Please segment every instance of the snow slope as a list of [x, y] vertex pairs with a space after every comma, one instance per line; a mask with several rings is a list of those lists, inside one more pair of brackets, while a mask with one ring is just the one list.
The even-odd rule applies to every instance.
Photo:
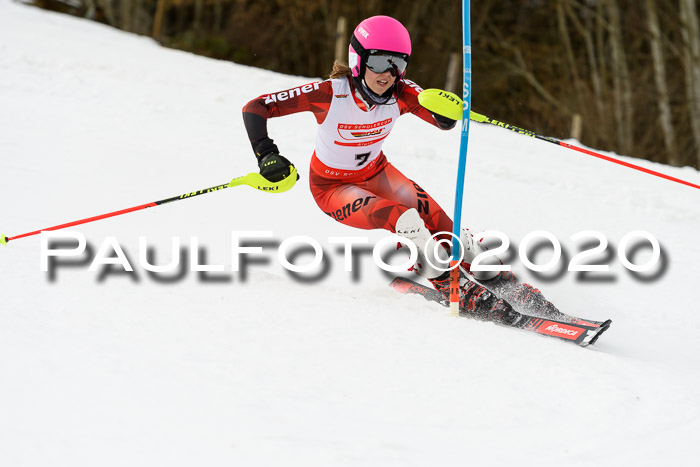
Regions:
[[[53, 280], [40, 269], [40, 237], [19, 239], [0, 249], [0, 466], [158, 465], [563, 465], [690, 465], [700, 454], [700, 355], [697, 294], [700, 218], [698, 191], [497, 128], [473, 124], [470, 139], [464, 221], [475, 231], [491, 229], [506, 233], [512, 241], [510, 260], [516, 272], [542, 289], [562, 310], [594, 319], [613, 318], [614, 324], [596, 345], [587, 349], [486, 323], [448, 317], [444, 310], [416, 297], [401, 296], [386, 287], [388, 280], [365, 255], [357, 278], [343, 270], [343, 258], [328, 237], [367, 235], [371, 245], [385, 236], [382, 232], [359, 232], [340, 225], [318, 210], [307, 188], [307, 166], [314, 143], [314, 118], [304, 113], [270, 121], [270, 134], [303, 175], [294, 190], [279, 196], [239, 187], [78, 227], [94, 250], [113, 235], [134, 266], [134, 273], [88, 271], [88, 264], [58, 268]], [[11, 236], [216, 185], [256, 169], [240, 116], [240, 109], [251, 97], [313, 81], [161, 49], [152, 41], [97, 24], [0, 0], [0, 232]], [[441, 132], [410, 116], [400, 119], [384, 148], [390, 159], [451, 212], [459, 131]], [[250, 265], [246, 279], [231, 271], [231, 231], [271, 230], [277, 242], [300, 234], [315, 238], [324, 246], [331, 270], [323, 279], [305, 283], [292, 279], [276, 262], [273, 249], [267, 250], [268, 263]], [[538, 276], [524, 268], [515, 248], [527, 233], [539, 229], [555, 234], [569, 260], [581, 246], [568, 237], [583, 230], [598, 230], [610, 240], [609, 254], [594, 258], [612, 268], [583, 280], [572, 271]], [[170, 260], [173, 238], [199, 238], [203, 264], [224, 266], [225, 272], [149, 275], [139, 264], [139, 239], [146, 236], [159, 264]], [[615, 253], [622, 236], [636, 230], [650, 231], [662, 246], [662, 266], [640, 280], [621, 265]], [[698, 172], [629, 159], [635, 163], [699, 184]], [[651, 255], [646, 247], [630, 257], [639, 265]], [[550, 257], [546, 248], [532, 259], [543, 264]]]

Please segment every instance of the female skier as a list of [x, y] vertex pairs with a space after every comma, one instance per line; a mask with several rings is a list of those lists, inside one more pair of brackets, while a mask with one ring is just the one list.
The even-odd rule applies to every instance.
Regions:
[[[384, 229], [409, 239], [417, 246], [419, 254], [415, 269], [449, 299], [449, 273], [437, 268], [449, 263], [449, 254], [444, 248], [436, 248], [432, 234], [452, 231], [452, 221], [436, 201], [417, 184], [406, 177], [389, 162], [382, 150], [382, 145], [399, 116], [410, 113], [443, 130], [453, 129], [456, 121], [434, 113], [419, 104], [418, 95], [422, 90], [417, 84], [403, 77], [411, 55], [411, 43], [408, 31], [399, 21], [387, 16], [374, 16], [363, 21], [354, 29], [349, 48], [349, 67], [335, 61], [330, 79], [279, 92], [263, 95], [249, 102], [243, 109], [243, 120], [257, 160], [261, 175], [274, 183], [292, 175], [293, 164], [281, 154], [267, 132], [267, 119], [307, 111], [314, 113], [318, 126], [315, 151], [310, 164], [310, 188], [316, 202], [323, 211], [338, 222], [361, 229]], [[518, 284], [512, 273], [474, 272], [473, 276], [488, 286], [491, 292], [472, 280], [463, 284], [460, 311], [480, 318], [507, 321], [517, 315], [506, 300], [514, 303], [540, 301], [539, 307], [554, 307], [544, 300], [539, 292], [526, 284]], [[464, 265], [467, 269], [473, 258], [484, 250], [466, 229], [461, 232], [461, 239], [465, 252]]]

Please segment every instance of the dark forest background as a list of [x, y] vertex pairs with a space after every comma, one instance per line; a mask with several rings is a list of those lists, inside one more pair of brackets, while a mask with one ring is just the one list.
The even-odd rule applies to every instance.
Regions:
[[[699, 4], [698, 0], [472, 0], [472, 106], [478, 113], [558, 139], [577, 137], [584, 145], [674, 165], [700, 167], [700, 49]], [[151, 36], [165, 46], [284, 73], [314, 77], [327, 77], [338, 49], [346, 61], [348, 38], [357, 23], [366, 17], [381, 14], [393, 16], [406, 25], [412, 37], [413, 53], [407, 75], [424, 87], [439, 87], [461, 95], [461, 0], [55, 0], [29, 0], [36, 5], [91, 19], [134, 33]]]

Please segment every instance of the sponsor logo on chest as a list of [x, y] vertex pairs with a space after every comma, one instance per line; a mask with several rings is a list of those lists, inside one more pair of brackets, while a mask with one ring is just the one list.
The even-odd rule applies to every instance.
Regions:
[[379, 140], [375, 138], [384, 139], [390, 132], [393, 119], [389, 118], [374, 123], [364, 124], [351, 124], [339, 123], [337, 127], [338, 134], [343, 141], [336, 141], [337, 144], [341, 144], [344, 142], [367, 143], [372, 144]]

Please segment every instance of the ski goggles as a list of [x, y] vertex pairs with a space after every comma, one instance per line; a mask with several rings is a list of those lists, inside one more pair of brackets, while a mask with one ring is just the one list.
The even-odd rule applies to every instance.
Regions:
[[366, 64], [367, 68], [373, 72], [379, 74], [389, 71], [393, 77], [401, 75], [406, 69], [408, 62], [408, 57], [404, 56], [391, 55], [387, 54], [378, 53], [376, 54], [370, 54], [367, 59]]

